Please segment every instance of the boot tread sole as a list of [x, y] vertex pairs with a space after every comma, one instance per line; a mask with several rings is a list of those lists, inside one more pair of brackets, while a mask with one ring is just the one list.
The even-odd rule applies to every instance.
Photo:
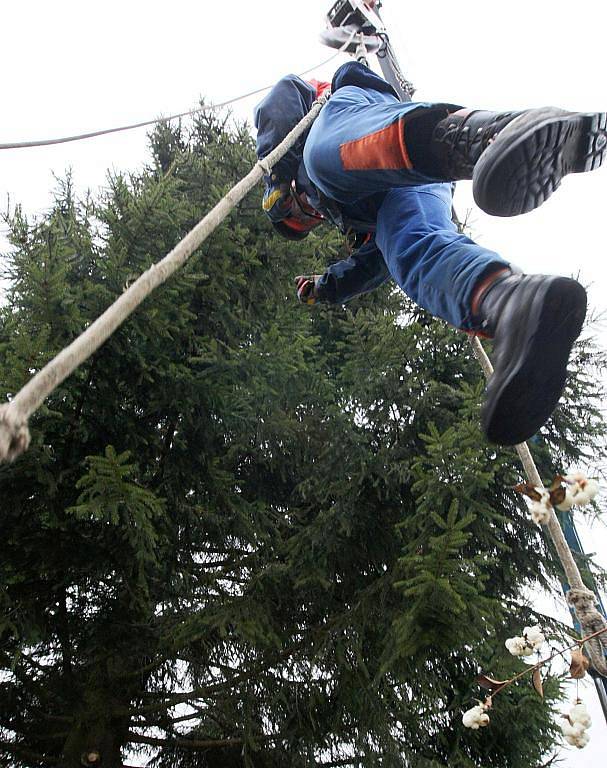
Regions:
[[476, 202], [487, 213], [498, 216], [513, 216], [528, 212], [538, 207], [556, 190], [565, 174], [593, 171], [601, 166], [607, 152], [607, 113], [573, 113], [555, 108], [544, 108], [530, 111], [512, 121], [482, 155], [475, 167], [473, 179], [473, 191]]

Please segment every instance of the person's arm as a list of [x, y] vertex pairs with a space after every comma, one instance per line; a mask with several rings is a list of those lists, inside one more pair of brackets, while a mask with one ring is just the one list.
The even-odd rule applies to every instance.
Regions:
[[305, 303], [314, 303], [318, 301], [342, 304], [357, 296], [368, 292], [378, 287], [388, 280], [390, 275], [382, 255], [373, 238], [357, 249], [349, 258], [337, 262], [331, 265], [322, 276], [298, 276], [296, 280], [298, 288], [298, 298]]
[[[309, 111], [316, 97], [315, 87], [295, 75], [288, 75], [280, 80], [256, 107], [254, 113], [254, 124], [257, 129], [256, 152], [259, 159], [263, 158], [273, 150]], [[297, 171], [302, 158], [305, 135], [286, 154], [274, 167], [271, 182], [289, 182], [297, 176]]]

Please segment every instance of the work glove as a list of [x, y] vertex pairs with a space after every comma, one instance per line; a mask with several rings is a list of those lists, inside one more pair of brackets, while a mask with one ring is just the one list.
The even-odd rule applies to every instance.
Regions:
[[300, 275], [295, 277], [295, 281], [297, 290], [297, 297], [300, 302], [305, 304], [312, 305], [323, 299], [318, 289], [318, 284], [322, 276], [323, 275]]
[[262, 208], [272, 222], [277, 223], [283, 221], [286, 217], [290, 215], [293, 202], [291, 194], [291, 188], [290, 183], [286, 182], [275, 183], [267, 181], [262, 203]]

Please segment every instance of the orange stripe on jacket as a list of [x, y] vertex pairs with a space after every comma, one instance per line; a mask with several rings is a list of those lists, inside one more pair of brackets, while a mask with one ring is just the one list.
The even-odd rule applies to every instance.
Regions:
[[405, 144], [403, 119], [402, 118], [387, 127], [358, 139], [340, 145], [340, 155], [343, 167], [346, 171], [369, 170], [386, 170], [413, 169]]

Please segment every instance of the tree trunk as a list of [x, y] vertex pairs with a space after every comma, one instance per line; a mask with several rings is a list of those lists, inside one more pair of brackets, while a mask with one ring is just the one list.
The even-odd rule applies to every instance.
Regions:
[[122, 768], [122, 747], [128, 739], [130, 717], [112, 715], [113, 712], [123, 710], [130, 702], [119, 702], [114, 696], [108, 695], [108, 687], [88, 688], [84, 696], [82, 711], [76, 719], [72, 730], [64, 744], [61, 764], [62, 768], [97, 768]]

